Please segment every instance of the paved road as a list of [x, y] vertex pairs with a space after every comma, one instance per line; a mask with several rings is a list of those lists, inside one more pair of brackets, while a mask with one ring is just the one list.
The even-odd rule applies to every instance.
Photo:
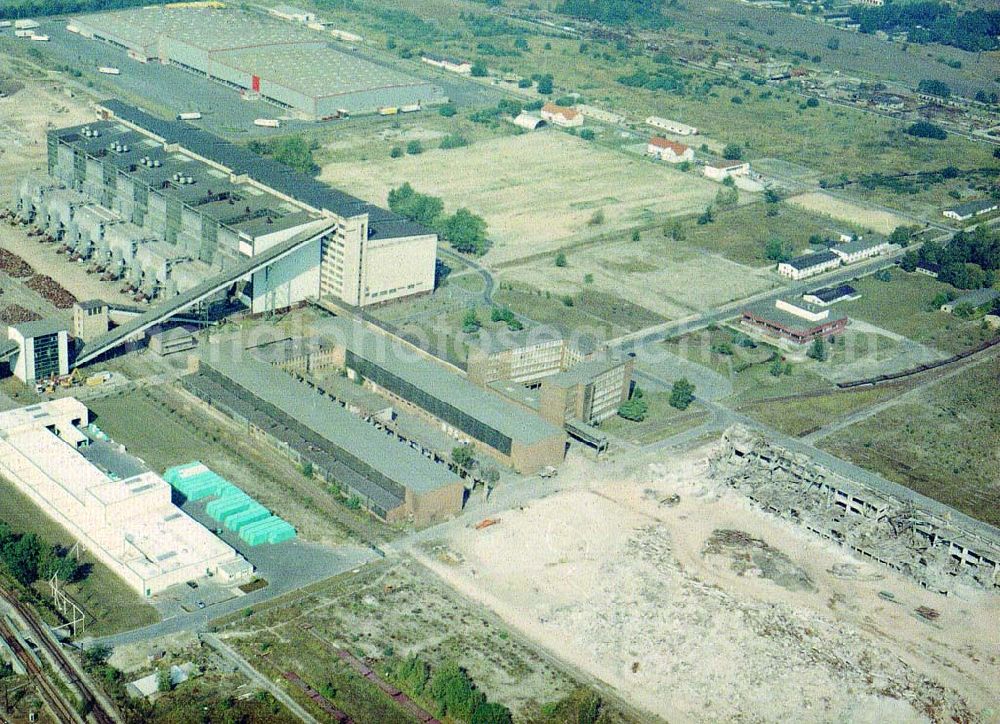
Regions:
[[484, 290], [482, 293], [482, 297], [485, 304], [489, 305], [493, 305], [493, 294], [495, 286], [494, 279], [490, 271], [474, 260], [444, 248], [438, 245], [438, 255], [447, 259], [450, 259], [470, 267], [480, 274], [484, 282]]
[[301, 721], [310, 724], [319, 724], [319, 722], [284, 691], [273, 682], [264, 676], [254, 668], [237, 652], [214, 635], [209, 633], [200, 634], [201, 641], [203, 641], [229, 661], [242, 673], [254, 683], [270, 693], [277, 700], [283, 704], [295, 716]]
[[[300, 556], [310, 562], [309, 566], [280, 578], [277, 570], [261, 571], [269, 581], [269, 585], [265, 588], [187, 613], [180, 613], [152, 625], [122, 633], [95, 639], [86, 639], [80, 642], [84, 648], [99, 644], [113, 647], [151, 639], [184, 631], [200, 632], [208, 629], [210, 621], [297, 590], [316, 582], [342, 574], [381, 557], [374, 549], [347, 546], [329, 550], [323, 565], [315, 556]], [[300, 547], [314, 545], [298, 542]]]

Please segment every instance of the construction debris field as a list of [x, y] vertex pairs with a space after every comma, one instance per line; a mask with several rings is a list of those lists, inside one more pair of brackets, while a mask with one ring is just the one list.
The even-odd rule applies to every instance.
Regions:
[[[531, 639], [606, 682], [652, 714], [673, 721], [809, 721], [902, 722], [989, 719], [1000, 704], [993, 684], [999, 673], [1000, 644], [994, 622], [1000, 605], [995, 596], [968, 588], [946, 599], [879, 565], [850, 556], [835, 545], [753, 507], [747, 499], [708, 480], [705, 448], [661, 463], [651, 459], [605, 465], [580, 486], [499, 514], [502, 523], [484, 530], [456, 529], [418, 554], [420, 560], [463, 593], [483, 603]], [[920, 619], [913, 611], [923, 605], [941, 612], [933, 623]]]

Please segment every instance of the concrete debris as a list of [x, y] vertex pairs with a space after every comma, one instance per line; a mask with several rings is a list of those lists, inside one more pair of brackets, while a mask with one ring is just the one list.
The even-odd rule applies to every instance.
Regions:
[[715, 481], [737, 490], [768, 511], [797, 523], [819, 535], [903, 573], [933, 591], [948, 595], [959, 584], [990, 590], [1000, 585], [1000, 545], [930, 512], [832, 472], [805, 455], [786, 450], [742, 426], [735, 426], [726, 432], [719, 448], [709, 461], [710, 476]]

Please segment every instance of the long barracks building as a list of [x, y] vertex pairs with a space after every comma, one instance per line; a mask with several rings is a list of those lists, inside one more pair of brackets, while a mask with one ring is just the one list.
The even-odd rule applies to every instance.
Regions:
[[[256, 312], [287, 306], [311, 297], [330, 297], [353, 306], [364, 306], [433, 291], [437, 236], [421, 226], [186, 123], [160, 119], [120, 101], [106, 101], [99, 106], [103, 121], [48, 132], [48, 172], [56, 183], [66, 188], [22, 190], [21, 211], [41, 216], [40, 224], [56, 235], [79, 231], [75, 219], [79, 209], [98, 207], [108, 213], [100, 229], [91, 234], [101, 244], [106, 234], [124, 238], [125, 254], [145, 240], [154, 239], [180, 262], [206, 265], [209, 274], [223, 271], [307, 231], [320, 237], [276, 264], [253, 274], [247, 293]], [[52, 204], [45, 201], [72, 192], [90, 203], [82, 208], [79, 199]]]

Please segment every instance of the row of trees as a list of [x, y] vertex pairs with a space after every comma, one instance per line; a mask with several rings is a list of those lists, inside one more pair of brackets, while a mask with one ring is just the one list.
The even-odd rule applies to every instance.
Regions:
[[1000, 48], [1000, 11], [978, 9], [960, 14], [952, 5], [934, 0], [923, 0], [916, 2], [889, 2], [879, 7], [852, 6], [849, 11], [853, 19], [860, 24], [860, 32], [873, 33], [880, 30], [890, 33], [907, 32], [910, 42], [921, 43], [935, 42], [975, 52]]
[[437, 197], [416, 192], [408, 182], [389, 191], [388, 204], [392, 211], [435, 230], [459, 252], [482, 256], [488, 249], [487, 224], [484, 219], [465, 208], [460, 208], [452, 215], [445, 214], [443, 201]]
[[[617, 415], [631, 421], [640, 422], [644, 420], [649, 410], [649, 404], [642, 389], [636, 385], [633, 389], [628, 400], [619, 407]], [[670, 396], [668, 400], [669, 405], [679, 410], [686, 410], [695, 399], [695, 385], [685, 378], [681, 378], [673, 383]]]
[[77, 565], [76, 561], [66, 555], [66, 551], [61, 547], [48, 544], [33, 533], [16, 534], [6, 523], [0, 522], [0, 556], [4, 569], [22, 585], [29, 586], [39, 579], [47, 579], [56, 573], [62, 581], [78, 581], [86, 572], [86, 568]]
[[472, 724], [512, 724], [512, 714], [508, 708], [495, 702], [489, 702], [484, 693], [478, 689], [466, 670], [452, 661], [434, 670], [418, 656], [414, 655], [401, 661], [395, 668], [394, 675], [399, 685], [417, 697], [429, 697], [437, 706], [439, 716]]
[[320, 168], [313, 158], [313, 151], [318, 149], [318, 144], [308, 142], [300, 136], [289, 136], [270, 141], [251, 141], [248, 145], [249, 149], [259, 154], [268, 156], [307, 175], [314, 175], [318, 173]]
[[1000, 233], [991, 232], [984, 226], [979, 226], [973, 233], [959, 231], [946, 247], [932, 241], [925, 244], [917, 251], [908, 251], [901, 260], [901, 267], [906, 271], [913, 271], [919, 262], [940, 265], [939, 279], [961, 289], [969, 289], [991, 287], [995, 283], [1000, 265]]
[[122, 9], [166, 2], [170, 0], [13, 0], [0, 4], [0, 19], [56, 15]]
[[662, 25], [666, 20], [662, 13], [665, 0], [563, 0], [556, 8], [556, 12], [590, 20], [619, 25], [631, 23], [639, 23], [645, 25]]

